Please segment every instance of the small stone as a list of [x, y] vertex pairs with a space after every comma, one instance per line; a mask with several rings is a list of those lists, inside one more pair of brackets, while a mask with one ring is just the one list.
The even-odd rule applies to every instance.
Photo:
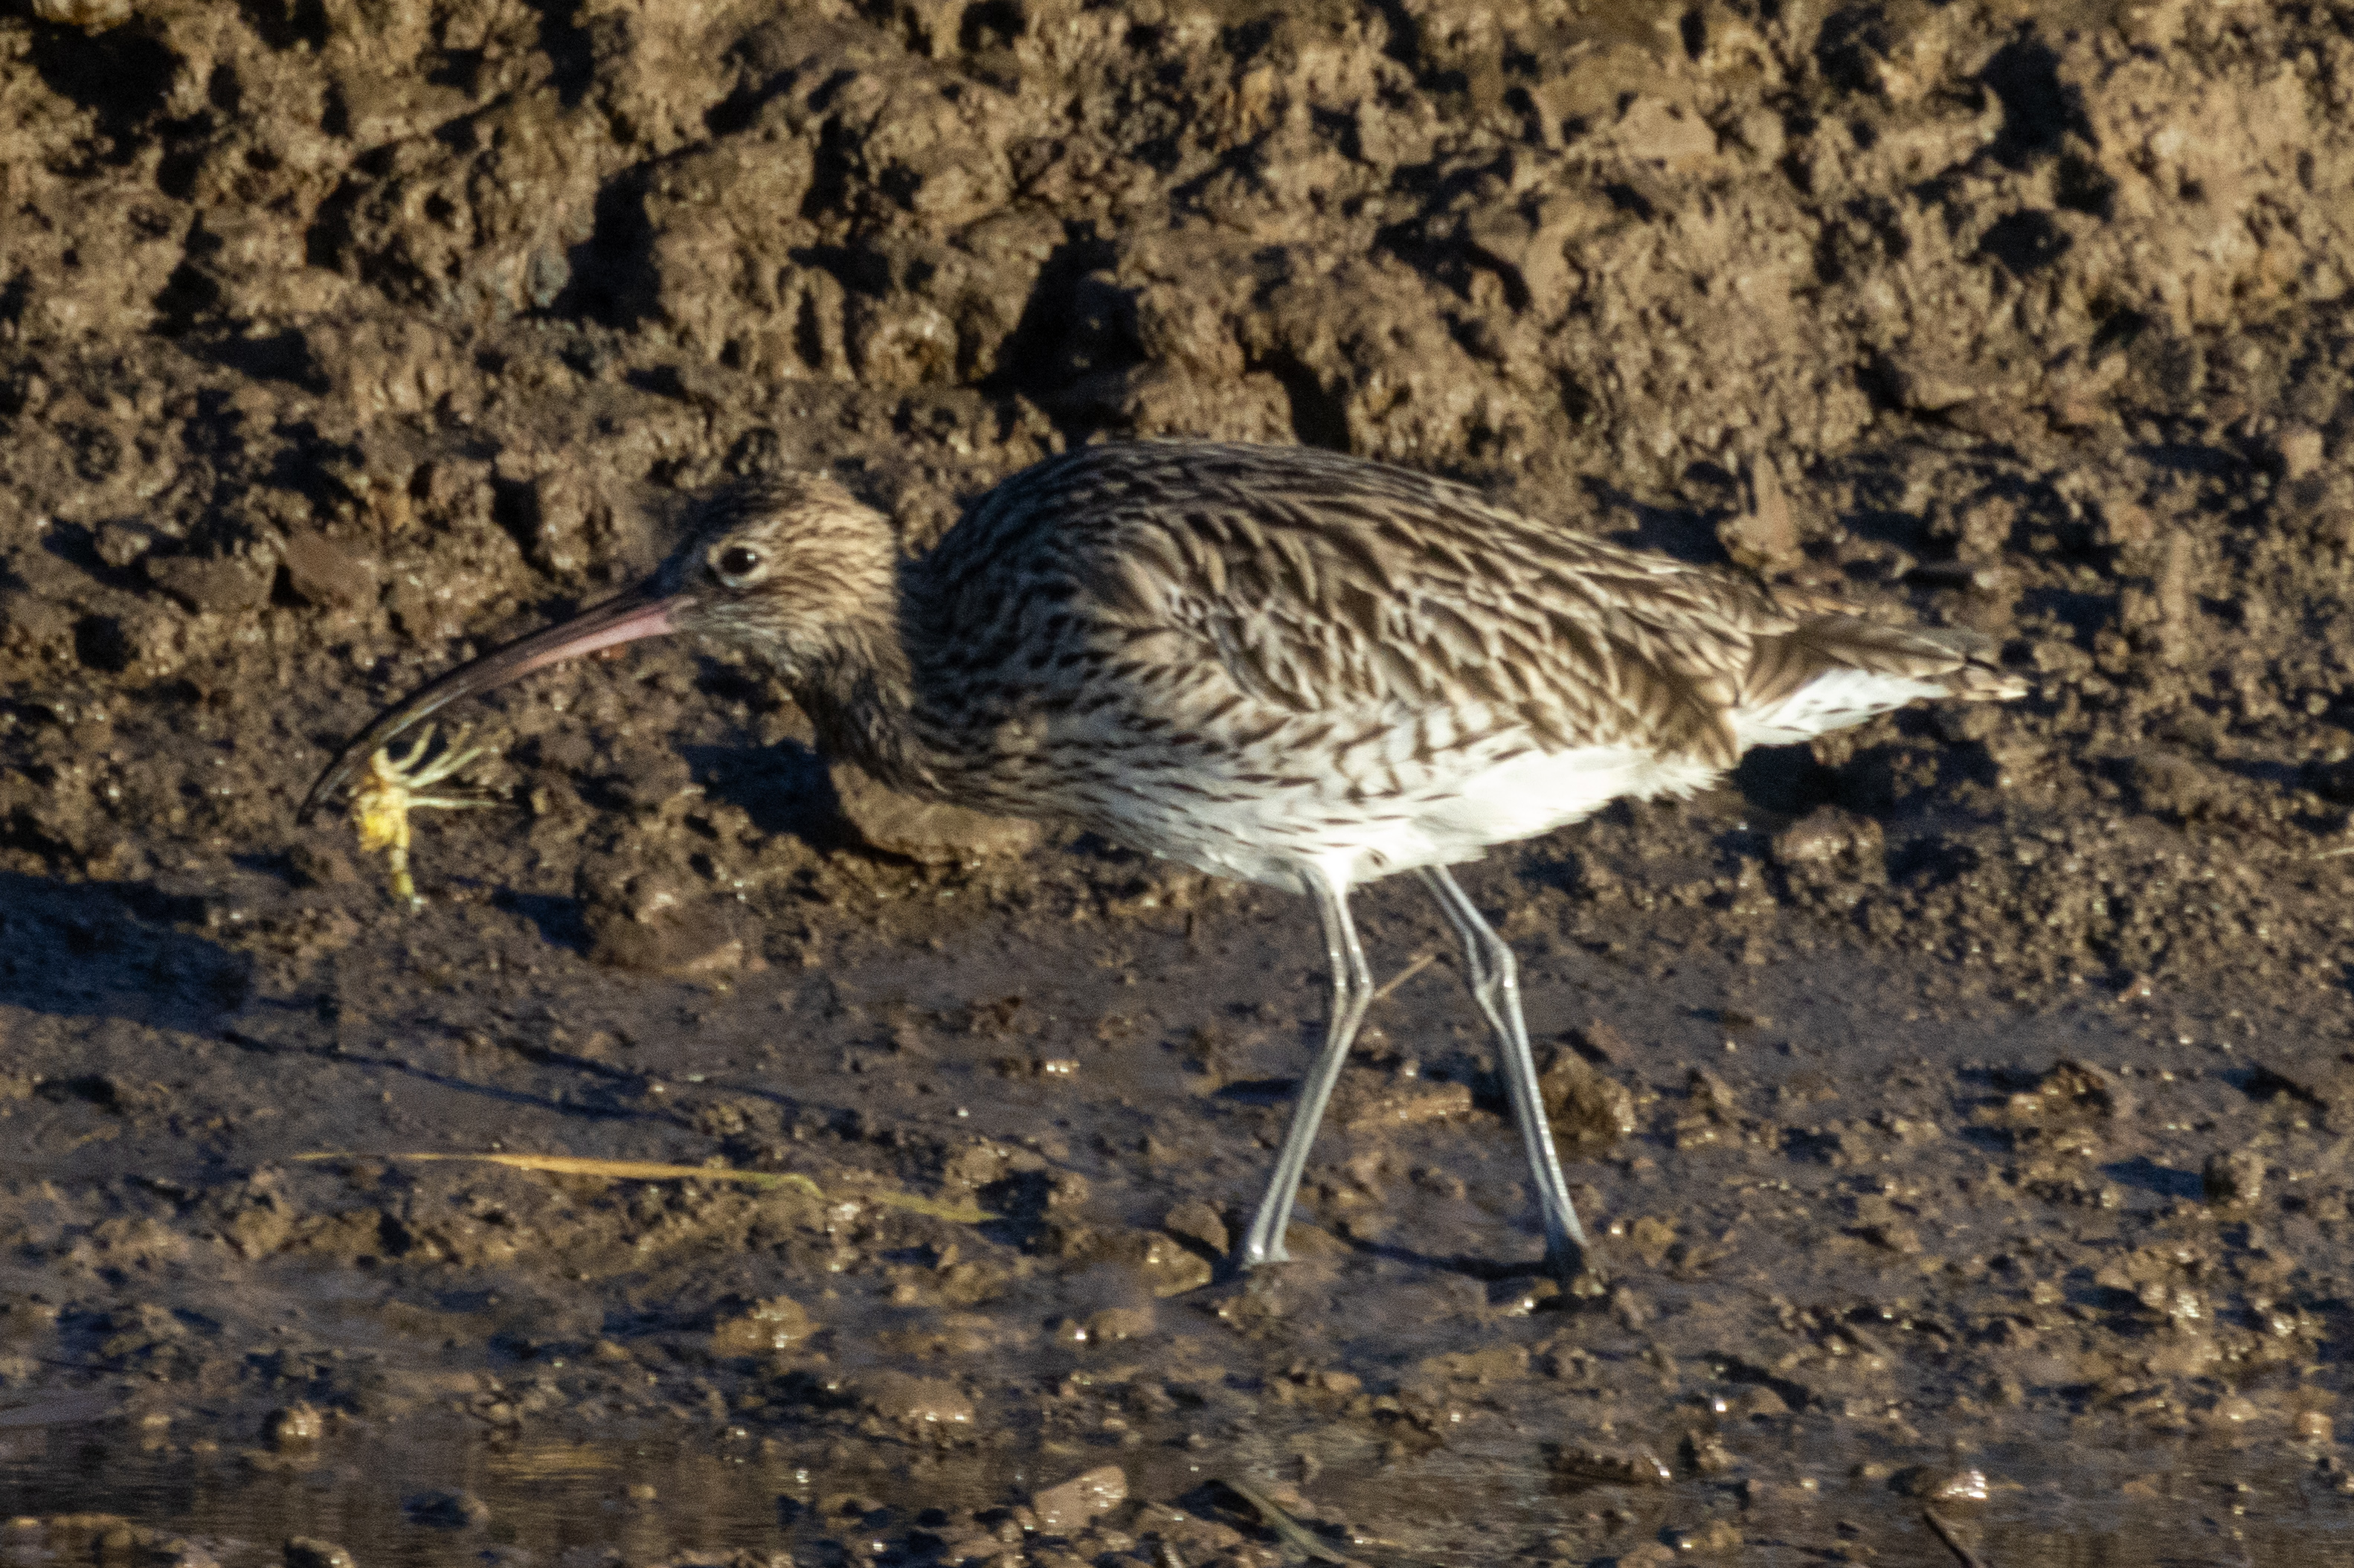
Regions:
[[849, 764], [836, 762], [830, 772], [843, 820], [867, 847], [928, 864], [973, 863], [990, 857], [1024, 854], [1035, 850], [1044, 836], [1037, 823], [1019, 819], [997, 817], [943, 803], [923, 800], [892, 790]]
[[1712, 1433], [1687, 1433], [1681, 1446], [1680, 1457], [1693, 1473], [1704, 1477], [1720, 1476], [1734, 1468], [1738, 1463], [1721, 1437]]
[[151, 1544], [145, 1554], [146, 1563], [153, 1568], [219, 1568], [217, 1558], [205, 1546], [182, 1537], [164, 1537]]
[[2240, 793], [2240, 783], [2228, 774], [2200, 760], [2167, 751], [2152, 749], [2127, 756], [2115, 764], [2122, 782], [2137, 808], [2146, 813], [2174, 821], [2190, 821], [2229, 809]]
[[1718, 525], [1719, 541], [1734, 563], [1754, 571], [1771, 572], [1794, 563], [1800, 556], [1800, 541], [1789, 502], [1773, 461], [1762, 456], [1754, 459], [1750, 467], [1747, 504], [1740, 514]]
[[1157, 1298], [1167, 1298], [1209, 1284], [1214, 1274], [1210, 1263], [1172, 1236], [1159, 1231], [1128, 1230], [1091, 1226], [1066, 1221], [1049, 1228], [1048, 1254], [1075, 1267], [1110, 1264], [1137, 1271], [1144, 1287]]
[[684, 877], [656, 870], [631, 873], [617, 869], [608, 859], [594, 859], [583, 864], [575, 881], [584, 905], [592, 962], [642, 973], [683, 976], [760, 967], [757, 951], [749, 946], [731, 910], [719, 900], [695, 889]]
[[314, 531], [300, 530], [287, 535], [281, 558], [292, 590], [307, 603], [319, 608], [348, 608], [374, 601], [377, 583], [372, 567]]
[[1052, 1535], [1071, 1535], [1090, 1523], [1095, 1518], [1127, 1500], [1128, 1484], [1123, 1471], [1116, 1466], [1105, 1466], [1034, 1494], [1030, 1502], [1041, 1532]]
[[1352, 1130], [1425, 1125], [1469, 1114], [1474, 1107], [1470, 1088], [1467, 1084], [1402, 1079], [1382, 1086], [1346, 1086], [1338, 1120], [1342, 1127]]
[[403, 1500], [403, 1513], [411, 1523], [429, 1528], [447, 1529], [476, 1528], [488, 1522], [492, 1511], [481, 1499], [470, 1493], [437, 1490], [415, 1495]]
[[779, 1296], [755, 1303], [748, 1311], [720, 1319], [713, 1328], [713, 1351], [723, 1356], [756, 1356], [783, 1351], [807, 1339], [815, 1328], [805, 1309], [789, 1298]]
[[269, 583], [261, 575], [235, 561], [186, 556], [161, 556], [152, 554], [143, 556], [143, 568], [149, 582], [193, 612], [238, 615], [258, 608], [269, 591]]
[[76, 618], [67, 607], [26, 590], [0, 588], [0, 641], [14, 641], [34, 649], [61, 647], [74, 636]]
[[1596, 1020], [1564, 1032], [1562, 1037], [1567, 1046], [1590, 1062], [1602, 1066], [1621, 1065], [1630, 1058], [1632, 1048], [1622, 1033], [1607, 1022]]
[[1988, 1478], [1982, 1471], [1975, 1468], [1967, 1468], [1946, 1473], [1927, 1495], [1931, 1501], [1946, 1505], [1974, 1504], [1988, 1501], [1990, 1489]]
[[306, 1403], [298, 1402], [272, 1412], [264, 1419], [263, 1436], [274, 1448], [284, 1449], [315, 1443], [323, 1433], [323, 1419], [320, 1411]]
[[94, 542], [95, 552], [105, 565], [119, 570], [130, 567], [151, 548], [155, 536], [146, 529], [119, 522], [105, 524], [98, 530]]
[[2334, 1441], [2334, 1423], [2332, 1417], [2322, 1412], [2308, 1411], [2298, 1415], [2295, 1424], [2296, 1435], [2300, 1441], [2327, 1444]]
[[855, 1387], [861, 1404], [872, 1414], [892, 1424], [918, 1428], [964, 1426], [971, 1425], [976, 1412], [970, 1397], [953, 1383], [944, 1379], [928, 1379], [896, 1372], [884, 1372], [861, 1379]]
[[356, 1568], [353, 1555], [342, 1545], [317, 1538], [293, 1537], [285, 1542], [282, 1551], [285, 1568]]
[[2301, 425], [2290, 425], [2282, 429], [2273, 440], [2273, 454], [2282, 480], [2292, 483], [2311, 474], [2321, 467], [2325, 455], [2323, 437], [2319, 432]]
[[1627, 1287], [1622, 1285], [1611, 1289], [1609, 1296], [1609, 1309], [1614, 1319], [1629, 1331], [1638, 1330], [1652, 1320], [1657, 1315], [1655, 1309], [1642, 1298]]
[[1140, 1255], [1132, 1260], [1152, 1295], [1164, 1299], [1210, 1284], [1214, 1272], [1211, 1265], [1171, 1236], [1156, 1232], [1142, 1234]]
[[153, 1531], [133, 1525], [126, 1520], [109, 1519], [95, 1529], [90, 1543], [94, 1555], [101, 1560], [121, 1558], [153, 1542]]
[[1627, 1227], [1626, 1234], [1630, 1249], [1649, 1266], [1657, 1267], [1676, 1240], [1676, 1221], [1670, 1218], [1657, 1216], [1642, 1216]]
[[2243, 1207], [2255, 1203], [2264, 1195], [2265, 1165], [2264, 1157], [2252, 1150], [2241, 1149], [2217, 1153], [2207, 1160], [2202, 1172], [2202, 1184], [2207, 1201], [2220, 1206]]
[[1632, 1091], [1570, 1051], [1561, 1051], [1540, 1077], [1540, 1090], [1545, 1111], [1556, 1139], [1577, 1157], [1591, 1157], [1635, 1132], [1638, 1121]]
[[1099, 1343], [1143, 1337], [1152, 1332], [1156, 1325], [1156, 1314], [1150, 1306], [1106, 1308], [1090, 1315], [1086, 1320], [1086, 1330], [1090, 1340]]
[[1745, 1540], [1740, 1527], [1729, 1520], [1718, 1520], [1702, 1526], [1675, 1531], [1672, 1540], [1674, 1550], [1681, 1554], [1713, 1553], [1737, 1552]]
[[1713, 156], [1717, 149], [1716, 132], [1696, 110], [1659, 95], [1641, 94], [1630, 97], [1619, 115], [1612, 135], [1617, 149], [1626, 157], [1663, 163], [1674, 167], [1686, 167]]
[[1231, 1234], [1223, 1218], [1215, 1208], [1201, 1200], [1190, 1200], [1172, 1207], [1162, 1222], [1162, 1229], [1182, 1239], [1195, 1243], [1214, 1256], [1224, 1257], [1231, 1246]]
[[106, 31], [130, 21], [135, 12], [132, 0], [33, 0], [32, 10], [37, 20], [54, 25], [71, 26], [91, 34]]
[[1706, 1067], [1694, 1065], [1687, 1069], [1686, 1088], [1688, 1097], [1695, 1105], [1720, 1113], [1731, 1112], [1738, 1107], [1737, 1093], [1718, 1075]]
[[2014, 1096], [2010, 1103], [2011, 1110], [2042, 1117], [2056, 1113], [2115, 1120], [2130, 1113], [2134, 1099], [2115, 1076], [2102, 1068], [2079, 1061], [2063, 1059], [2038, 1079], [2032, 1096]]
[[1884, 852], [1884, 832], [1878, 821], [1835, 807], [1820, 807], [1774, 836], [1768, 850], [1774, 863], [1784, 868], [1825, 863], [1848, 856], [1876, 857]]
[[288, 853], [289, 867], [297, 886], [318, 887], [350, 885], [357, 880], [357, 873], [349, 857], [338, 850], [317, 844], [305, 842], [296, 844]]
[[1902, 1255], [1916, 1255], [1922, 1252], [1924, 1245], [1915, 1227], [1900, 1222], [1866, 1224], [1859, 1228], [1857, 1234], [1872, 1245]]
[[1819, 1487], [1810, 1479], [1797, 1483], [1777, 1482], [1750, 1476], [1740, 1482], [1739, 1494], [1743, 1507], [1746, 1509], [1770, 1509], [1811, 1506], [1820, 1501]]
[[684, 758], [672, 751], [631, 754], [615, 770], [596, 780], [596, 792], [607, 802], [642, 815], [653, 812], [694, 788], [693, 773]]
[[1956, 1469], [1933, 1466], [1914, 1466], [1897, 1470], [1888, 1478], [1888, 1487], [1901, 1495], [1916, 1498], [1935, 1505], [1950, 1506], [1983, 1503], [1989, 1496], [1989, 1485], [1983, 1472], [1975, 1468]]
[[723, 909], [707, 904], [682, 911], [673, 917], [645, 922], [590, 919], [590, 959], [598, 964], [641, 973], [680, 977], [721, 972], [752, 967], [745, 938]]
[[1642, 1447], [1617, 1448], [1582, 1444], [1560, 1446], [1552, 1455], [1554, 1470], [1573, 1479], [1612, 1485], [1667, 1486], [1672, 1479], [1672, 1472], [1650, 1449]]

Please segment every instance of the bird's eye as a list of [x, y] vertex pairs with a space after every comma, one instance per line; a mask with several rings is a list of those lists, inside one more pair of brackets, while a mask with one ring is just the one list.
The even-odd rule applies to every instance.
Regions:
[[723, 581], [734, 586], [755, 575], [764, 562], [759, 552], [748, 546], [738, 545], [728, 547], [720, 553], [716, 563], [717, 573]]

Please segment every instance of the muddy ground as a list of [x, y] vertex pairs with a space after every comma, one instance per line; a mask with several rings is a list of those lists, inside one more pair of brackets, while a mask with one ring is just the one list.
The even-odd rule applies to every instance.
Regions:
[[[1275, 1563], [1286, 1548], [1225, 1479], [1264, 1491], [1362, 1563], [2324, 1563], [2354, 1552], [2354, 1475], [2332, 1433], [2348, 1381], [2354, 1069], [2353, 475], [2354, 6], [2149, 4], [1260, 5], [1240, 0], [630, 4], [623, 0], [13, 0], [0, 17], [0, 1563]], [[1543, 1279], [1523, 1171], [1435, 913], [1403, 885], [1360, 898], [1377, 966], [1395, 975], [1310, 1171], [1291, 1266], [1240, 1280], [1213, 1265], [1256, 1195], [1323, 1005], [1311, 921], [1294, 899], [1208, 884], [1090, 840], [927, 837], [813, 756], [801, 715], [758, 674], [689, 648], [639, 648], [487, 704], [497, 809], [420, 819], [412, 914], [340, 822], [298, 829], [292, 805], [340, 739], [420, 677], [625, 581], [695, 490], [765, 467], [827, 466], [926, 542], [993, 478], [1076, 441], [1175, 433], [1319, 443], [1466, 478], [1544, 517], [1980, 628], [2034, 683], [2011, 707], [1913, 714], [1744, 767], [1736, 788], [1684, 807], [1628, 809], [1492, 858], [1469, 883], [1518, 945], [1605, 1283], [1565, 1294]], [[402, 1156], [546, 1154], [779, 1173], [789, 1181], [634, 1180]]]

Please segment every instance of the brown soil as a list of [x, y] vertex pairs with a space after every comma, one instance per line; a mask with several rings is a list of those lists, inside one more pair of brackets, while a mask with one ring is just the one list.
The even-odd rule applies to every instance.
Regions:
[[[2354, 1080], [2354, 631], [2344, 587], [2354, 548], [2354, 7], [2116, 3], [1264, 5], [1243, 0], [622, 4], [615, 0], [16, 0], [0, 22], [0, 1511], [2, 1563], [1274, 1563], [1280, 1545], [1222, 1477], [1269, 1492], [1364, 1563], [1943, 1562], [1925, 1510], [1991, 1563], [2343, 1562], [2354, 1497], [2330, 1425], [2348, 1383]], [[1167, 432], [1320, 443], [1470, 479], [1543, 517], [1882, 599], [2000, 636], [2036, 689], [2010, 707], [1912, 714], [1743, 768], [1739, 789], [1682, 809], [1633, 809], [1495, 857], [1471, 882], [1521, 949], [1608, 1288], [1553, 1294], [1483, 1037], [1444, 957], [1385, 1001], [1310, 1177], [1297, 1265], [1242, 1280], [1210, 1266], [1263, 1178], [1324, 990], [1305, 909], [1078, 841], [991, 855], [829, 773], [778, 690], [693, 648], [652, 649], [543, 679], [489, 705], [503, 810], [419, 819], [420, 914], [396, 907], [341, 822], [299, 831], [292, 806], [341, 737], [425, 674], [625, 580], [687, 491], [771, 465], [827, 465], [927, 540], [990, 481], [1069, 442]], [[390, 1157], [421, 1151], [560, 1154], [795, 1173], [811, 1186], [630, 1181]], [[1360, 901], [1385, 969], [1444, 946], [1436, 915], [1404, 885]], [[882, 1202], [907, 1193], [999, 1215], [974, 1224]]]

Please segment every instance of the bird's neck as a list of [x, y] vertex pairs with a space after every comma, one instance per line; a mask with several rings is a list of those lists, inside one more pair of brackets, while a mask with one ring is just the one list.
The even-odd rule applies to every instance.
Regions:
[[884, 784], [905, 791], [931, 795], [942, 793], [949, 758], [931, 739], [918, 712], [915, 649], [898, 606], [876, 606], [872, 612], [853, 617], [836, 628], [832, 646], [797, 671], [789, 684], [812, 725], [819, 747], [829, 756], [850, 761]]

